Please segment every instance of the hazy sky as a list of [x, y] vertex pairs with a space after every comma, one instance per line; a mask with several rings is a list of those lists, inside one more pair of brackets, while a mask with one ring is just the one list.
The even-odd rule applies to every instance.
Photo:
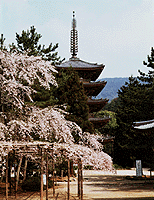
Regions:
[[15, 42], [15, 33], [21, 33], [22, 30], [28, 30], [33, 24], [36, 28], [37, 32], [43, 35], [39, 43], [47, 45], [51, 42], [54, 44], [59, 43], [58, 51], [61, 58], [65, 58], [67, 61], [70, 57], [70, 35], [72, 16], [72, 11], [75, 10], [77, 23], [77, 29], [79, 33], [79, 48], [78, 57], [83, 60], [95, 63], [102, 63], [106, 65], [105, 69], [101, 75], [101, 78], [108, 77], [127, 77], [131, 75], [136, 76], [138, 75], [138, 69], [147, 72], [147, 68], [142, 64], [144, 60], [146, 61], [152, 46], [154, 46], [154, 0], [0, 0], [0, 33], [3, 33], [6, 40], [5, 44], [8, 45], [10, 43]]

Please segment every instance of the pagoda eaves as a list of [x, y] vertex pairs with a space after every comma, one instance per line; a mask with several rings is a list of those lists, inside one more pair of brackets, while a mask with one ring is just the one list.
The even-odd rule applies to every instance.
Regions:
[[105, 66], [104, 64], [91, 63], [81, 60], [77, 58], [70, 58], [70, 60], [60, 64], [61, 65], [56, 65], [57, 70], [59, 70], [63, 68], [66, 69], [70, 67], [71, 67], [76, 71], [78, 72], [79, 77], [84, 79], [88, 79], [92, 81], [95, 81], [99, 76], [103, 70]]
[[88, 99], [87, 104], [89, 107], [89, 113], [97, 112], [101, 110], [107, 103], [109, 100], [107, 99]]
[[95, 118], [91, 117], [93, 118], [89, 118], [89, 121], [93, 123], [94, 127], [95, 128], [99, 128], [104, 126], [109, 122], [111, 118], [109, 117], [99, 118]]
[[105, 86], [107, 82], [105, 81], [101, 81], [97, 82], [83, 82], [83, 87], [84, 85], [85, 92], [87, 96], [92, 96], [96, 97], [102, 90]]

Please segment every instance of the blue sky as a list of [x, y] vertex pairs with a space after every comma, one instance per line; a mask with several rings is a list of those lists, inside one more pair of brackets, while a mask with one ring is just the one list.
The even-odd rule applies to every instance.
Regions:
[[21, 33], [22, 30], [28, 30], [33, 24], [36, 28], [37, 32], [43, 35], [39, 43], [47, 45], [51, 42], [54, 44], [59, 42], [59, 47], [58, 49], [59, 55], [67, 60], [70, 58], [70, 35], [72, 16], [72, 12], [74, 9], [76, 13], [77, 27], [79, 38], [79, 48], [78, 57], [83, 60], [95, 63], [102, 63], [106, 66], [100, 78], [111, 77], [119, 77], [138, 76], [138, 69], [147, 73], [147, 68], [142, 64], [144, 60], [146, 61], [152, 46], [154, 46], [154, 0], [0, 0], [0, 34], [3, 33], [6, 40], [6, 46], [10, 43], [15, 42], [15, 33]]

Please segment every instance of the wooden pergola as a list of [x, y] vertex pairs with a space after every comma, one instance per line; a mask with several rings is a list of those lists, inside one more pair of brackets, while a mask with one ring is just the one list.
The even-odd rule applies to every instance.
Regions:
[[[46, 169], [45, 173], [46, 177], [46, 200], [48, 200], [48, 180], [49, 176], [48, 171], [49, 167], [49, 153], [50, 153], [52, 160], [52, 166], [53, 172], [52, 176], [53, 186], [53, 197], [55, 197], [55, 184], [54, 165], [55, 165], [54, 160], [54, 154], [53, 152], [54, 144], [46, 142], [40, 142], [36, 143], [27, 143], [23, 144], [19, 143], [11, 144], [12, 149], [14, 150], [16, 155], [22, 154], [23, 155], [28, 155], [26, 154], [32, 155], [34, 154], [40, 157], [41, 159], [41, 165], [40, 169], [41, 179], [40, 196], [40, 200], [43, 200], [43, 176], [44, 172], [43, 167], [43, 162], [45, 161], [46, 165]], [[80, 157], [78, 160], [78, 196], [80, 200], [83, 200], [83, 182], [82, 167], [82, 163]], [[6, 160], [6, 200], [9, 200], [9, 189], [8, 185], [9, 185], [8, 179], [9, 171], [9, 166], [8, 162], [9, 158], [9, 150], [10, 144], [3, 144], [1, 141], [0, 143], [0, 147], [7, 149]], [[69, 158], [66, 158], [68, 162], [68, 175], [67, 194], [67, 199], [70, 200], [70, 162]], [[19, 180], [17, 176], [16, 175], [15, 188], [15, 199], [17, 199], [17, 195], [18, 183]], [[34, 152], [33, 150], [34, 148], [38, 148], [38, 152]], [[18, 164], [21, 165], [21, 162]], [[20, 148], [20, 152], [19, 150]]]

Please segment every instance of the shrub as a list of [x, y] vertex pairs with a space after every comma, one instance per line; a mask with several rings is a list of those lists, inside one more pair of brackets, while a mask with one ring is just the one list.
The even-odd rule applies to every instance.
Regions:
[[[30, 177], [26, 179], [22, 184], [22, 186], [21, 186], [23, 190], [30, 191], [40, 191], [41, 185], [41, 178], [39, 177]], [[53, 184], [52, 180], [49, 180], [48, 183], [49, 183], [48, 186], [49, 188], [53, 186]]]

